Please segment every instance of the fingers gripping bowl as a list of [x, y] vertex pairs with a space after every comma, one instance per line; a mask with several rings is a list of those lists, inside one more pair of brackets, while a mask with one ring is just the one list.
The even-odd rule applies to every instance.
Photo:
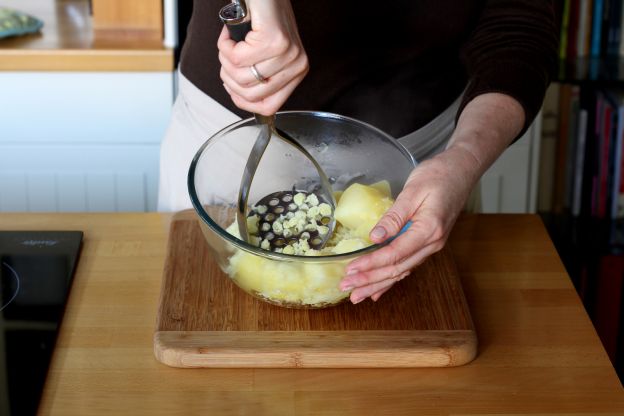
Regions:
[[[300, 249], [271, 251], [260, 241], [246, 242], [240, 239], [236, 225], [237, 196], [244, 167], [259, 128], [253, 118], [237, 122], [218, 132], [201, 146], [191, 163], [188, 176], [189, 195], [200, 221], [200, 226], [213, 256], [223, 271], [244, 291], [265, 301], [282, 306], [302, 308], [320, 308], [338, 304], [350, 295], [339, 290], [339, 282], [343, 278], [346, 265], [353, 259], [376, 250], [381, 246], [370, 243], [368, 233], [399, 193], [416, 163], [408, 151], [393, 138], [366, 123], [335, 114], [315, 112], [283, 112], [276, 115], [276, 125], [297, 140], [319, 163], [330, 178], [338, 200], [335, 215], [338, 223], [333, 236], [322, 250], [304, 250]], [[272, 139], [259, 165], [249, 194], [249, 212], [258, 213], [256, 202], [277, 191], [293, 189], [293, 196], [298, 192], [313, 193], [320, 183], [313, 163], [296, 153], [289, 145]], [[260, 225], [250, 217], [251, 228]]]

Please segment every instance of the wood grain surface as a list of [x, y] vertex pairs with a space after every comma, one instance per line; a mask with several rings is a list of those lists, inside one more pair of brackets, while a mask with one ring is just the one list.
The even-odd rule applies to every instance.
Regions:
[[298, 309], [279, 307], [257, 299], [240, 290], [214, 261], [199, 226], [197, 217], [192, 210], [175, 215], [171, 227], [154, 342], [156, 358], [168, 365], [182, 367], [419, 367], [463, 365], [475, 357], [477, 338], [450, 249], [445, 249], [433, 256], [409, 277], [396, 284], [393, 291], [376, 303], [367, 302], [356, 305], [346, 302], [325, 309]]
[[0, 214], [0, 230], [76, 229], [85, 231], [84, 245], [39, 412], [43, 416], [134, 415], [265, 415], [358, 416], [374, 414], [391, 415], [495, 415], [499, 416], [538, 415], [624, 415], [624, 391], [538, 215], [464, 215], [457, 221], [449, 242], [479, 339], [478, 357], [467, 365], [449, 368], [297, 369], [218, 368], [184, 369], [165, 366], [153, 357], [153, 338], [165, 260], [170, 216], [159, 214], [59, 214]]
[[105, 36], [113, 36], [117, 33], [128, 31], [133, 32], [138, 38], [147, 39], [152, 39], [155, 41], [162, 41], [163, 37], [163, 7], [162, 0], [91, 0], [92, 7], [93, 25], [97, 37], [101, 34]]

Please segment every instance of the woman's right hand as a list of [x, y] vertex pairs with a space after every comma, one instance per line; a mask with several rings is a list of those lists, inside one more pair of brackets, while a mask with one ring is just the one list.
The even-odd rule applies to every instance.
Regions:
[[[277, 112], [307, 73], [309, 68], [307, 56], [300, 39], [290, 0], [247, 0], [246, 4], [252, 21], [252, 30], [246, 35], [245, 40], [238, 43], [231, 39], [225, 26], [218, 40], [219, 58], [222, 65], [220, 75], [226, 89], [236, 106], [247, 111], [264, 115], [271, 115]], [[256, 79], [250, 68], [252, 64], [266, 81], [262, 82]]]

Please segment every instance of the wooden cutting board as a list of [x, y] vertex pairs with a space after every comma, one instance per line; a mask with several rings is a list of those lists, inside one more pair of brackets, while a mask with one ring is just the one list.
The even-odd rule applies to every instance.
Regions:
[[334, 307], [315, 310], [288, 309], [257, 300], [240, 289], [220, 269], [212, 258], [193, 211], [186, 211], [176, 214], [172, 220], [154, 339], [155, 357], [163, 363], [175, 367], [323, 367], [346, 368], [369, 367], [444, 367], [463, 365], [476, 356], [477, 337], [450, 250], [445, 249], [431, 257], [408, 277], [398, 283], [377, 302], [367, 300], [356, 305], [346, 302]]

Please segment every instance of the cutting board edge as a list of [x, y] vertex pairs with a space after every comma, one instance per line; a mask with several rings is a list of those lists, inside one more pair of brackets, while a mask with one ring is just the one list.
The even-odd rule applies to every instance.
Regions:
[[475, 330], [463, 330], [345, 331], [188, 331], [155, 331], [154, 336], [154, 353], [157, 360], [166, 365], [179, 368], [404, 368], [427, 367], [454, 367], [467, 364], [476, 358], [478, 341]]

